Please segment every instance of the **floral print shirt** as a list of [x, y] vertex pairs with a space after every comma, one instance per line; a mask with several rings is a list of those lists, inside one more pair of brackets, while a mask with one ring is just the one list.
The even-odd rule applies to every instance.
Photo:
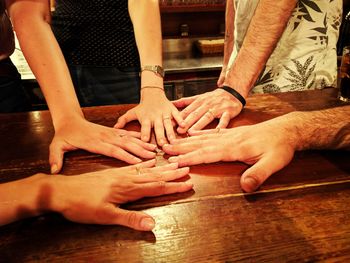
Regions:
[[[321, 89], [327, 86], [331, 86], [336, 87], [337, 77], [337, 59], [336, 48], [341, 20], [342, 12], [342, 0], [299, 0], [285, 29], [277, 45], [266, 64], [251, 93], [269, 93], [276, 92], [297, 91], [313, 89]], [[235, 15], [234, 49], [231, 55], [229, 66], [233, 63], [242, 44], [251, 19], [260, 0], [228, 0], [234, 2]]]

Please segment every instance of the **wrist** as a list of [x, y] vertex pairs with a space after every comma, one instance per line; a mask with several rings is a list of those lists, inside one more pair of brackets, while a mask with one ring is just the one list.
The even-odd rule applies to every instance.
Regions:
[[245, 98], [234, 88], [231, 87], [224, 84], [220, 89], [222, 89], [229, 93], [242, 104], [242, 109], [245, 106], [246, 102]]
[[306, 142], [303, 130], [304, 128], [298, 124], [303, 122], [301, 115], [300, 117], [300, 112], [292, 112], [285, 115], [280, 116], [269, 121], [270, 122], [274, 123], [275, 130], [280, 131], [279, 134], [283, 136], [283, 141], [284, 143], [288, 143], [291, 148], [295, 151], [305, 150], [306, 146]]
[[50, 183], [50, 179], [51, 175], [40, 173], [38, 173], [26, 179], [26, 182], [23, 181], [23, 187], [25, 187], [22, 192], [25, 199], [21, 202], [23, 206], [28, 212], [28, 216], [37, 216], [51, 210], [49, 206], [51, 199], [51, 189], [52, 187]]
[[71, 123], [77, 121], [79, 121], [86, 120], [82, 111], [78, 112], [72, 112], [68, 114], [64, 114], [58, 117], [54, 118], [52, 120], [55, 131], [59, 130], [62, 127], [66, 127], [68, 122]]
[[43, 203], [48, 201], [43, 194], [42, 184], [46, 179], [48, 175], [42, 174], [37, 174], [26, 178], [7, 183], [1, 184], [0, 191], [2, 198], [0, 206], [0, 225], [8, 224], [14, 221], [29, 217], [38, 216], [42, 214], [47, 211], [44, 207]]
[[165, 96], [165, 91], [163, 86], [145, 86], [141, 87], [141, 102], [145, 99], [149, 98], [154, 99], [154, 98], [158, 98], [161, 96]]
[[64, 184], [65, 180], [62, 180], [63, 176], [58, 174], [50, 175], [44, 174], [38, 182], [39, 187], [38, 205], [36, 209], [39, 213], [49, 212], [48, 211], [61, 213], [63, 209], [62, 205], [62, 201], [60, 201], [62, 194], [64, 195], [64, 190], [67, 188]]
[[141, 87], [148, 86], [163, 86], [163, 78], [153, 72], [149, 71], [145, 71], [141, 72]]
[[141, 74], [148, 72], [152, 73], [159, 77], [163, 79], [165, 75], [165, 73], [163, 67], [160, 65], [144, 65], [142, 66], [141, 67]]

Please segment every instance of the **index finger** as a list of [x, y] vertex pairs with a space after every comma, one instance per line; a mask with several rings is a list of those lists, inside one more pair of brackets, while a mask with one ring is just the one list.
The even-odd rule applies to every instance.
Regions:
[[207, 111], [197, 122], [193, 124], [193, 126], [187, 131], [190, 133], [195, 130], [200, 130], [202, 129], [212, 122], [215, 118], [212, 113], [209, 112], [211, 111]]
[[202, 148], [180, 155], [171, 157], [167, 160], [172, 163], [176, 162], [181, 166], [187, 166], [200, 164], [205, 163], [211, 163], [218, 162], [222, 160], [222, 153], [214, 146], [210, 146]]

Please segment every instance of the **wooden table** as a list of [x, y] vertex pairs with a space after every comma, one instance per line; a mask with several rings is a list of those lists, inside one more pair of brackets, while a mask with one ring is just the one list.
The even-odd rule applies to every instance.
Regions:
[[[219, 163], [191, 167], [190, 179], [195, 185], [193, 192], [146, 199], [125, 206], [131, 209], [143, 210], [156, 218], [157, 226], [153, 232], [145, 233], [118, 226], [81, 225], [67, 221], [58, 215], [52, 214], [25, 220], [0, 228], [0, 262], [26, 262], [30, 261], [61, 262], [228, 262], [238, 261], [259, 262], [292, 262], [326, 260], [349, 262], [350, 256], [350, 152], [342, 151], [309, 151], [297, 153], [291, 164], [268, 179], [258, 192], [251, 194], [243, 193], [239, 185], [240, 174], [248, 167], [241, 163]], [[22, 178], [37, 172], [49, 172], [48, 155], [48, 146], [53, 135], [53, 130], [49, 113], [44, 111], [25, 114], [0, 115], [0, 182]], [[243, 113], [230, 124], [234, 126], [255, 123], [295, 110], [312, 110], [340, 105], [337, 99], [337, 89], [326, 89], [321, 91], [313, 91], [251, 96]], [[118, 160], [81, 151], [67, 154], [65, 162], [64, 174], [73, 174], [110, 167], [126, 165]], [[108, 106], [83, 109], [88, 119], [100, 124], [113, 125], [119, 115], [125, 112], [130, 106]], [[158, 156], [158, 163], [164, 162], [163, 156]]]

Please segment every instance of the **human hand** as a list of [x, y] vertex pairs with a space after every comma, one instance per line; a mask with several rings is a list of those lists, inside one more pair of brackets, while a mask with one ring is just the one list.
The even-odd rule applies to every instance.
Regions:
[[70, 151], [81, 149], [91, 152], [108, 156], [133, 164], [140, 163], [142, 160], [138, 157], [150, 159], [155, 157], [156, 153], [154, 152], [156, 145], [144, 142], [139, 139], [141, 133], [137, 132], [116, 129], [92, 123], [82, 118], [76, 118], [65, 122], [63, 126], [59, 127], [56, 127], [55, 134], [50, 146], [50, 155], [49, 160], [51, 168], [51, 173], [57, 173], [62, 169], [64, 153]]
[[178, 156], [169, 158], [169, 162], [177, 162], [181, 166], [193, 165], [203, 163], [210, 163], [222, 161], [240, 161], [252, 166], [245, 171], [240, 180], [242, 189], [247, 192], [251, 192], [255, 190], [271, 175], [286, 166], [292, 160], [296, 146], [297, 138], [294, 138], [295, 134], [289, 130], [284, 128], [284, 122], [274, 118], [273, 120], [250, 126], [246, 126], [230, 129], [217, 129], [193, 132], [195, 136], [174, 141], [172, 145], [165, 144], [162, 149], [169, 154]]
[[150, 88], [142, 94], [141, 103], [120, 117], [114, 127], [117, 128], [123, 128], [129, 121], [138, 120], [141, 125], [141, 139], [145, 142], [149, 142], [151, 134], [151, 129], [154, 128], [157, 144], [161, 146], [165, 144], [168, 138], [170, 142], [176, 138], [174, 130], [174, 126], [173, 120], [180, 125], [184, 125], [182, 117], [177, 109], [166, 97], [163, 90], [157, 89], [152, 89]]
[[142, 212], [130, 211], [119, 208], [121, 204], [139, 199], [145, 197], [157, 196], [188, 191], [192, 189], [193, 185], [187, 182], [169, 182], [184, 177], [190, 172], [188, 167], [179, 169], [176, 163], [158, 167], [152, 167], [156, 164], [154, 159], [140, 164], [119, 168], [110, 169], [73, 176], [64, 176], [60, 175], [50, 176], [47, 183], [43, 184], [41, 192], [46, 194], [43, 199], [42, 204], [48, 207], [42, 207], [42, 209], [61, 213], [64, 217], [74, 222], [90, 224], [102, 224], [106, 225], [117, 224], [143, 231], [149, 231], [153, 229], [155, 225], [154, 219], [150, 216]]
[[233, 118], [239, 114], [243, 108], [241, 103], [233, 96], [224, 90], [222, 89], [216, 89], [213, 91], [209, 92], [199, 95], [191, 97], [183, 98], [173, 102], [176, 107], [180, 108], [184, 108], [181, 112], [182, 117], [185, 119], [186, 127], [178, 127], [177, 132], [183, 134], [187, 132], [192, 135], [193, 131], [202, 129], [210, 123], [216, 118], [219, 118], [219, 122], [216, 128], [226, 128], [232, 118]]

